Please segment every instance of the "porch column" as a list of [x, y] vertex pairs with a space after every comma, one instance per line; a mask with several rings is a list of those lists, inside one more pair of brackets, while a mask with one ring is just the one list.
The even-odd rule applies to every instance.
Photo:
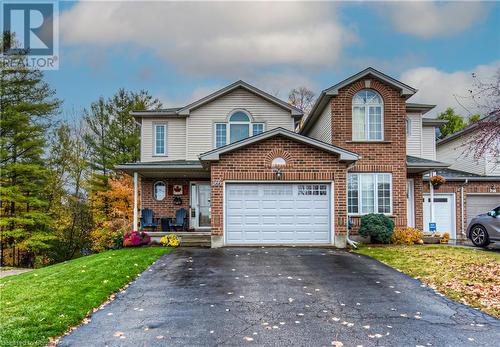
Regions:
[[[429, 213], [430, 218], [430, 222], [432, 223], [436, 222], [434, 220], [435, 213], [434, 204], [434, 189], [430, 179], [429, 178], [429, 182], [430, 200], [430, 215]], [[430, 177], [434, 176], [436, 172], [432, 171], [430, 173]]]
[[134, 171], [134, 188], [133, 213], [133, 225], [132, 230], [136, 230], [136, 229], [138, 225], [138, 173]]

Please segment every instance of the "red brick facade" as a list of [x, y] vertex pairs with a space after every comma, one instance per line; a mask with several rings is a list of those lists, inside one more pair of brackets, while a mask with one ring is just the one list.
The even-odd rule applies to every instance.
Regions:
[[418, 230], [423, 230], [423, 182], [421, 174], [408, 174], [408, 178], [413, 179], [414, 185], [414, 208], [415, 228], [420, 229]]
[[[299, 143], [282, 136], [276, 136], [220, 156], [220, 160], [211, 164], [211, 179], [212, 191], [211, 210], [212, 236], [222, 236], [224, 232], [223, 227], [223, 193], [223, 182], [230, 180], [261, 181], [271, 182], [276, 181], [334, 181], [334, 213], [333, 220], [336, 233], [346, 233], [346, 176], [346, 164], [338, 162], [338, 155], [329, 153], [302, 143]], [[279, 156], [287, 159], [287, 165], [281, 168], [282, 176], [280, 180], [276, 179], [271, 166], [272, 159]]]
[[[406, 113], [405, 98], [401, 96], [400, 91], [374, 78], [366, 77], [340, 89], [338, 94], [331, 99], [330, 103], [332, 118], [332, 140], [333, 144], [361, 155], [362, 157], [350, 171], [351, 172], [392, 173], [392, 195], [393, 217], [396, 226], [407, 226], [406, 201], [406, 129]], [[352, 141], [352, 99], [356, 92], [367, 88], [377, 91], [383, 99], [383, 141], [376, 142], [372, 141]], [[354, 233], [360, 221], [360, 217], [353, 217]]]
[[[189, 212], [189, 181], [181, 179], [151, 178], [141, 178], [140, 193], [141, 208], [148, 208], [153, 209], [156, 217], [175, 217], [175, 212], [180, 208], [186, 208]], [[153, 188], [155, 183], [159, 181], [164, 182], [167, 186], [167, 194], [163, 200], [159, 201], [154, 198]], [[173, 185], [183, 185], [183, 190], [182, 195], [173, 195]], [[174, 197], [180, 197], [182, 201], [182, 205], [174, 205]]]
[[[448, 181], [437, 190], [434, 191], [437, 193], [455, 193], [456, 202], [455, 200], [456, 220], [455, 224], [456, 226], [456, 232], [457, 238], [464, 238], [465, 236], [461, 235], [462, 225], [462, 213], [461, 204], [462, 202], [461, 187], [464, 187], [464, 197], [463, 201], [464, 205], [464, 214], [463, 219], [464, 223], [463, 227], [465, 233], [467, 228], [467, 222], [468, 218], [467, 213], [467, 194], [474, 193], [490, 193], [493, 191], [500, 193], [500, 181], [494, 181], [487, 182], [483, 181], [470, 181], [466, 185], [464, 181]], [[429, 193], [430, 191], [428, 181], [424, 181], [423, 188], [424, 193]], [[422, 200], [420, 200], [420, 208], [422, 208]]]

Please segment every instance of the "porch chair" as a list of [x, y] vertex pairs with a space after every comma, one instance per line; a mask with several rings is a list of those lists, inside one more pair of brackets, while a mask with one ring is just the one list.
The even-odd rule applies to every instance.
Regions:
[[173, 228], [176, 232], [178, 228], [181, 228], [181, 230], [187, 230], [188, 223], [187, 220], [187, 210], [183, 208], [182, 208], [176, 211], [175, 221], [171, 221], [170, 228]]
[[155, 223], [154, 212], [152, 209], [147, 208], [141, 210], [140, 225], [141, 229], [147, 228], [151, 228], [155, 231], [158, 226], [158, 224], [156, 221]]

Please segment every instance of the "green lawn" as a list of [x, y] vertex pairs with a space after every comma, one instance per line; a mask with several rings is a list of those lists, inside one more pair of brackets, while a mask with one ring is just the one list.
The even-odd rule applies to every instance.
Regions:
[[50, 337], [55, 337], [64, 333], [69, 327], [78, 325], [86, 315], [101, 304], [113, 293], [117, 291], [137, 276], [162, 255], [173, 250], [168, 248], [130, 248], [101, 253], [50, 266], [25, 273], [0, 279], [0, 346], [31, 345], [42, 346], [48, 343]]
[[355, 251], [375, 258], [390, 266], [400, 270], [407, 274], [420, 280], [435, 289], [455, 300], [480, 309], [492, 315], [500, 318], [500, 265], [500, 254], [471, 248], [453, 247], [436, 245], [396, 246], [364, 246]]

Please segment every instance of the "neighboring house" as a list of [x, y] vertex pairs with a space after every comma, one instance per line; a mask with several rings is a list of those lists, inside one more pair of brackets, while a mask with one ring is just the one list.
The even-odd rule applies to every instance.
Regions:
[[405, 102], [416, 90], [372, 68], [368, 68], [322, 92], [299, 132], [294, 131], [303, 115], [300, 110], [240, 80], [185, 107], [152, 111], [139, 111], [132, 113], [141, 127], [141, 161], [117, 166], [140, 181], [140, 208], [152, 208], [157, 217], [174, 217], [179, 207], [188, 210], [189, 229], [209, 233], [212, 247], [228, 245], [335, 245], [341, 247], [346, 245], [348, 218], [353, 220], [353, 234], [357, 232], [361, 215], [373, 212], [389, 215], [398, 227], [410, 225], [423, 229], [423, 174], [449, 166], [435, 160], [434, 137], [434, 130], [443, 122], [425, 119], [424, 115], [432, 106]]
[[[478, 214], [487, 212], [500, 205], [500, 158], [494, 158], [489, 154], [475, 160], [470, 152], [469, 147], [471, 141], [477, 133], [477, 125], [473, 124], [462, 130], [436, 142], [436, 159], [450, 164], [449, 168], [437, 171], [437, 174], [442, 175], [447, 181], [435, 194], [436, 223], [443, 225], [451, 225], [461, 234], [456, 236], [464, 238], [469, 221]], [[425, 205], [429, 203], [429, 184], [424, 184]], [[424, 214], [427, 222], [429, 214]], [[500, 147], [500, 140], [495, 145]], [[429, 180], [428, 176], [423, 179]]]

